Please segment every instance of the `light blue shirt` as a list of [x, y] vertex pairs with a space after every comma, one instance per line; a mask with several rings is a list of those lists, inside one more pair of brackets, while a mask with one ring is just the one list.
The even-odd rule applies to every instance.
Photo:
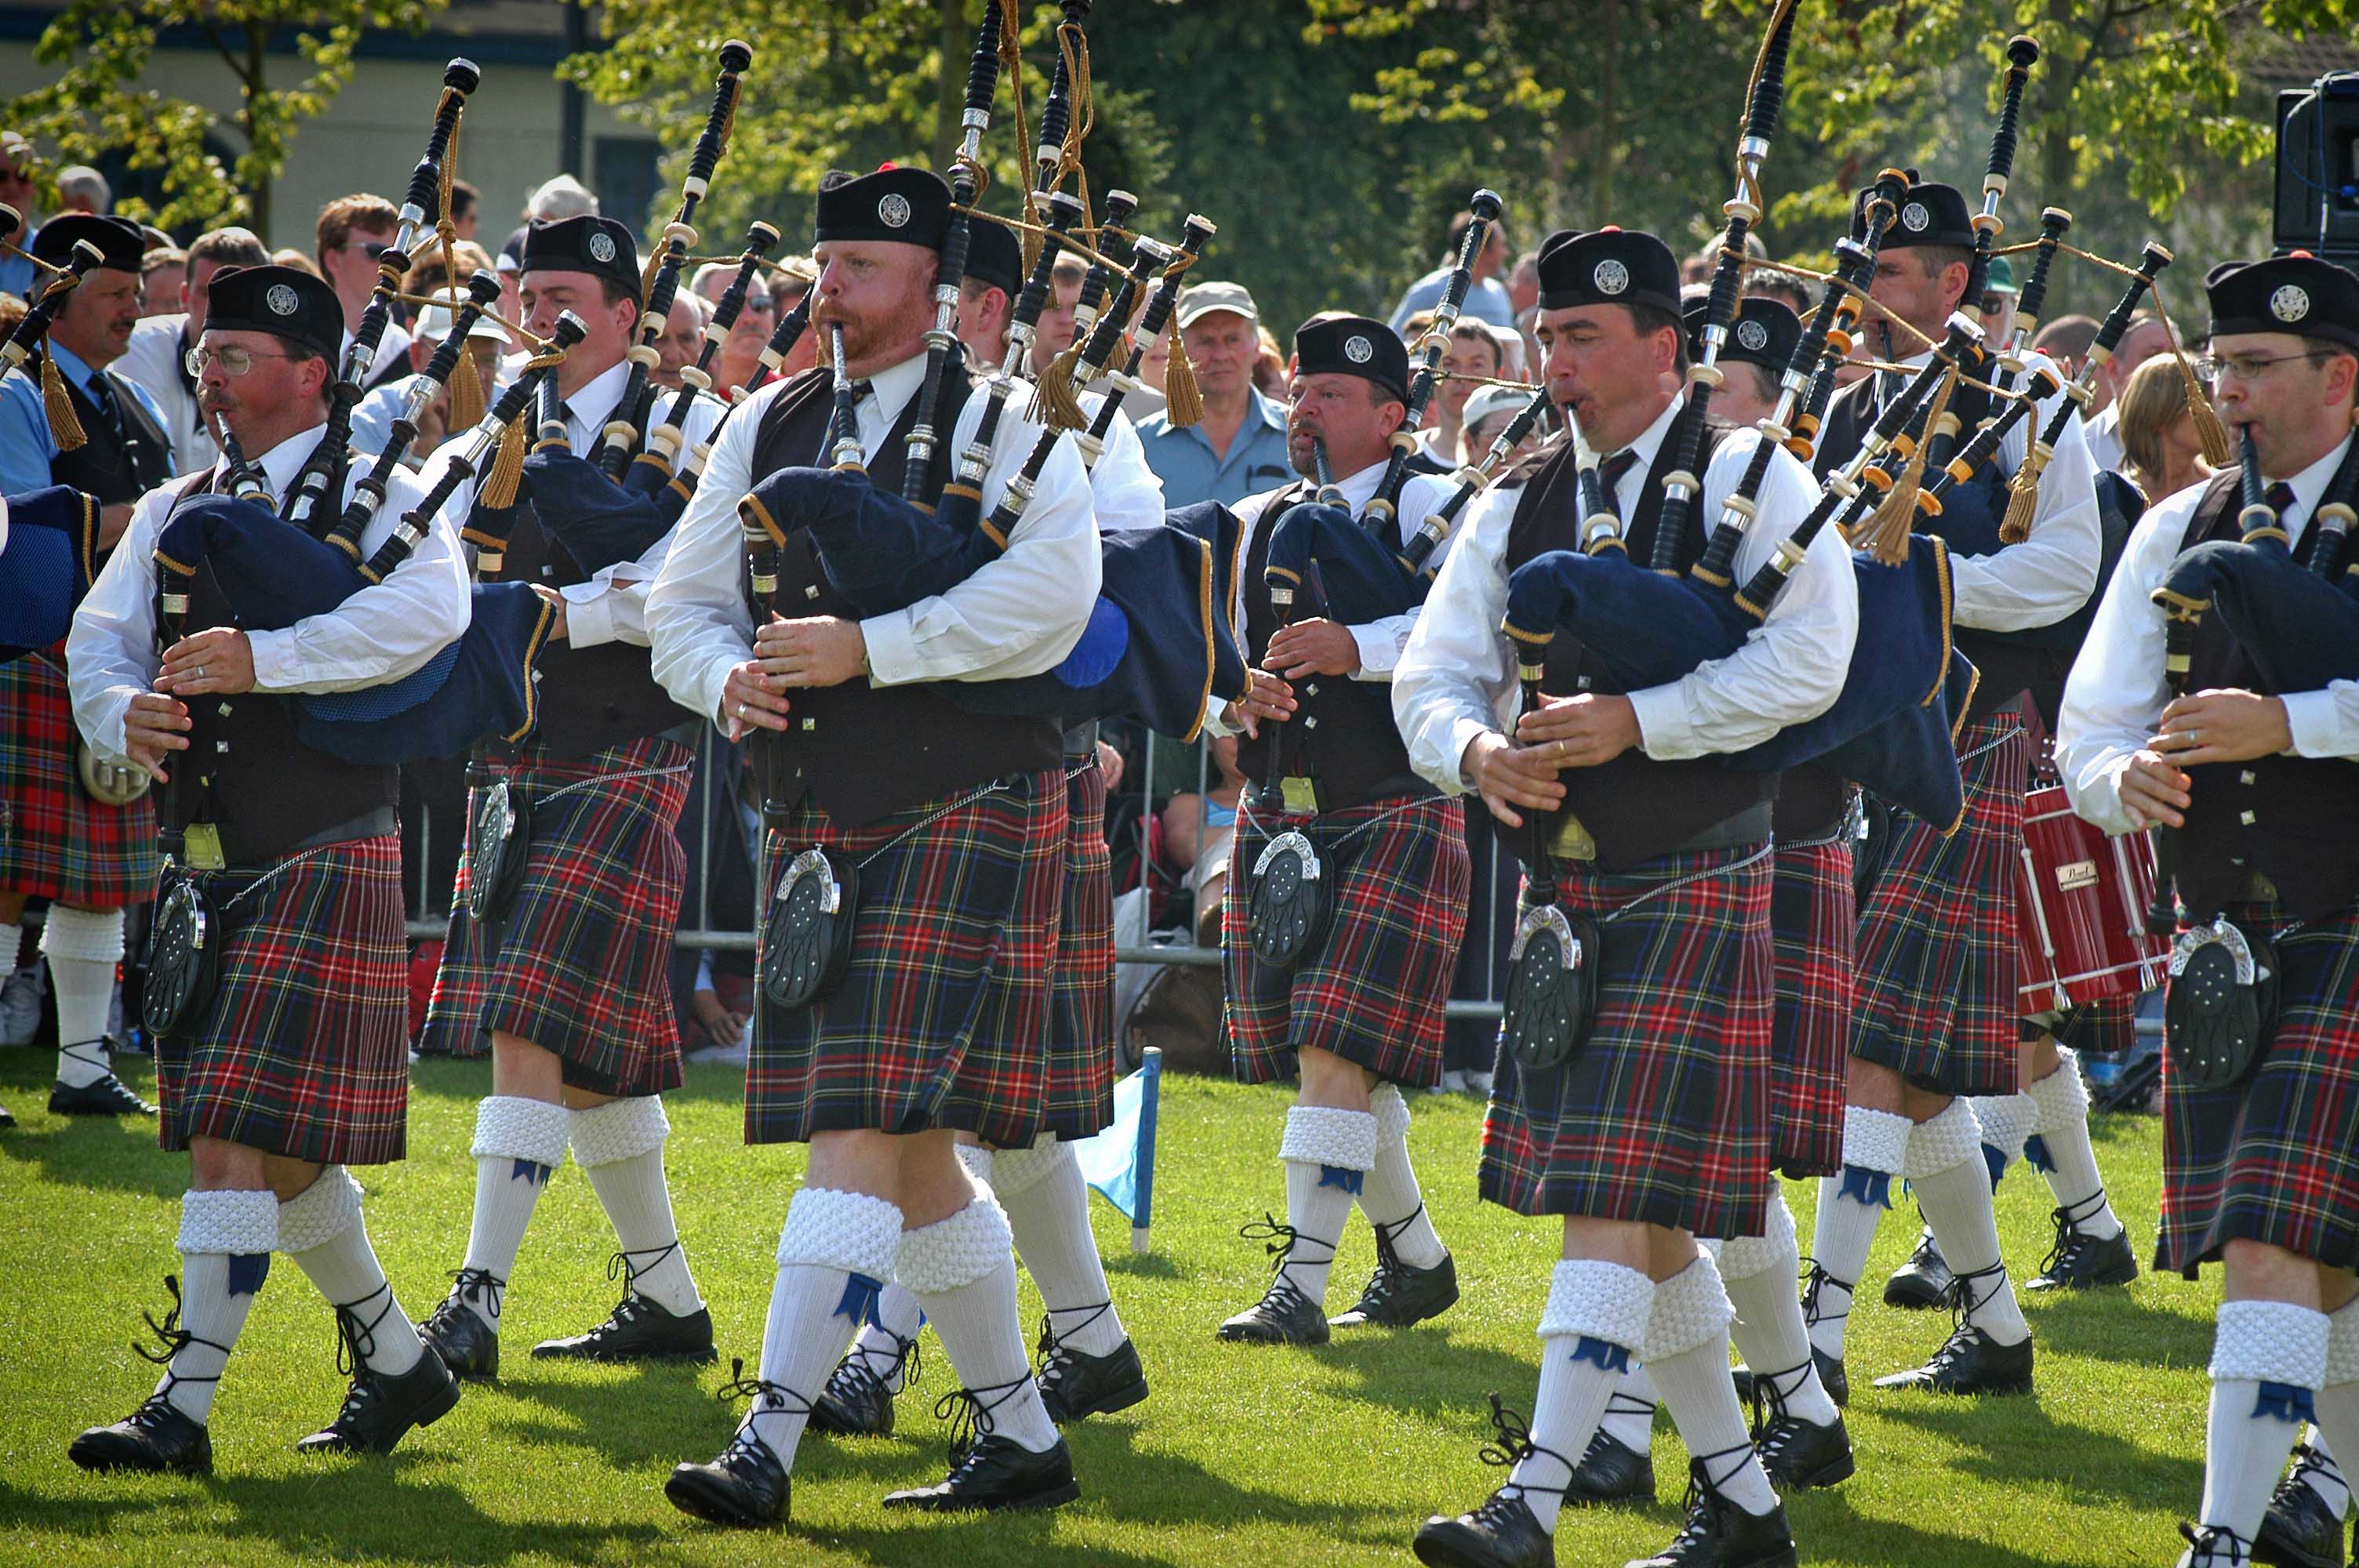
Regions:
[[[411, 384], [423, 378], [419, 372], [393, 380], [366, 393], [355, 406], [351, 417], [351, 446], [353, 450], [373, 454], [381, 453], [390, 440], [394, 420], [400, 412]], [[408, 463], [413, 469], [421, 466], [422, 459]]]
[[[1461, 311], [1462, 318], [1473, 318], [1510, 330], [1516, 330], [1515, 313], [1507, 289], [1495, 277], [1473, 281]], [[1455, 264], [1431, 271], [1409, 286], [1387, 323], [1397, 335], [1410, 316], [1440, 303]]]
[[1285, 414], [1278, 405], [1249, 388], [1250, 407], [1224, 455], [1217, 455], [1201, 427], [1173, 428], [1167, 409], [1139, 421], [1136, 431], [1147, 465], [1162, 483], [1166, 507], [1176, 509], [1209, 499], [1232, 507], [1246, 497], [1288, 482], [1295, 477], [1288, 460]]
[[[20, 367], [0, 380], [0, 494], [20, 493], [51, 485], [50, 464], [60, 452], [51, 431], [37, 375]], [[44, 348], [68, 383], [87, 395], [97, 371], [52, 339]], [[118, 375], [110, 382], [115, 394], [134, 396], [161, 428], [165, 422], [161, 411], [147, 390]], [[168, 448], [164, 455], [168, 464], [171, 457]]]
[[[14, 254], [0, 258], [0, 293], [15, 295], [30, 302], [37, 281], [36, 270], [32, 262], [25, 257]], [[32, 247], [38, 231], [37, 227], [26, 227], [12, 237], [16, 244], [28, 252]]]

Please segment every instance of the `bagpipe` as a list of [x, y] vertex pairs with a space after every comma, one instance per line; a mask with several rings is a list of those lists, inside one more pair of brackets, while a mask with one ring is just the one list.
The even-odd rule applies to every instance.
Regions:
[[[1473, 263], [1482, 254], [1490, 226], [1503, 212], [1502, 199], [1484, 187], [1474, 191], [1469, 201], [1470, 219], [1458, 255], [1435, 311], [1433, 322], [1418, 347], [1418, 356], [1402, 425], [1390, 437], [1391, 451], [1386, 470], [1365, 511], [1367, 528], [1379, 535], [1386, 533], [1396, 517], [1398, 496], [1407, 481], [1422, 418], [1436, 386], [1440, 362], [1472, 286]], [[1430, 552], [1436, 541], [1426, 542], [1423, 550]]]
[[[25, 366], [39, 350], [66, 299], [105, 258], [99, 248], [86, 240], [76, 242], [63, 268], [52, 266], [13, 244], [6, 248], [32, 263], [37, 274], [47, 274], [48, 279], [16, 328], [0, 345], [0, 375]], [[38, 369], [44, 408], [54, 438], [61, 450], [74, 450], [83, 444], [84, 437], [62, 377], [49, 356], [41, 355]], [[13, 208], [0, 204], [0, 242], [5, 242], [22, 224], [22, 215]]]
[[56, 643], [70, 632], [74, 608], [88, 592], [98, 570], [100, 509], [95, 498], [68, 486], [52, 486], [6, 498], [7, 536], [0, 550], [0, 664]]
[[378, 259], [378, 280], [331, 391], [325, 434], [291, 487], [288, 521], [344, 554], [354, 564], [362, 558], [359, 535], [335, 509], [340, 481], [348, 455], [353, 411], [365, 391], [367, 379], [420, 235], [440, 224], [446, 254], [456, 234], [448, 230], [448, 203], [453, 170], [448, 156], [468, 99], [480, 83], [480, 70], [471, 61], [456, 57], [447, 64], [427, 149], [415, 168], [398, 218], [395, 242]]
[[[248, 631], [283, 630], [311, 615], [329, 612], [355, 592], [384, 580], [408, 557], [459, 489], [486, 468], [507, 427], [523, 416], [534, 395], [585, 330], [571, 314], [560, 319], [552, 338], [461, 445], [455, 442], [433, 486], [368, 559], [358, 564], [334, 541], [294, 524], [292, 490], [287, 517], [266, 507], [224, 424], [220, 428], [232, 493], [190, 493], [176, 503], [155, 544], [159, 600], [183, 615], [198, 572], [208, 569]], [[289, 725], [302, 742], [345, 762], [383, 766], [454, 756], [485, 733], [519, 740], [534, 723], [533, 668], [551, 615], [528, 584], [479, 584], [467, 631], [418, 670], [393, 682], [349, 693], [298, 695], [288, 699]], [[499, 543], [471, 526], [466, 535], [496, 562]], [[442, 346], [464, 342], [463, 319]], [[462, 313], [482, 308], [472, 298]]]

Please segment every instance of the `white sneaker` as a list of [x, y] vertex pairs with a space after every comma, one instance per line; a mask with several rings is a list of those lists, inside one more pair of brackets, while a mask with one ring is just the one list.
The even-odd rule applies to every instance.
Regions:
[[1467, 1074], [1460, 1070], [1445, 1070], [1439, 1081], [1428, 1093], [1438, 1094], [1465, 1093]]
[[1490, 1071], [1470, 1071], [1462, 1075], [1464, 1081], [1464, 1092], [1487, 1101], [1493, 1094], [1495, 1075]]
[[47, 986], [46, 964], [39, 963], [15, 970], [0, 986], [0, 1044], [12, 1048], [29, 1044], [38, 1030]]

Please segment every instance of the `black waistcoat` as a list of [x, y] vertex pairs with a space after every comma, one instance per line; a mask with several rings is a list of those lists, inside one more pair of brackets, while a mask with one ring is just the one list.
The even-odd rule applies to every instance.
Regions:
[[[756, 730], [757, 743], [776, 749], [767, 764], [773, 804], [792, 806], [808, 792], [837, 824], [855, 827], [1008, 774], [1057, 769], [1062, 761], [1060, 731], [1048, 719], [964, 713], [926, 684], [878, 686], [857, 676], [836, 687], [794, 690], [787, 731]], [[832, 409], [831, 375], [816, 369], [795, 377], [767, 406], [756, 435], [750, 468], [757, 480], [786, 467], [825, 466], [824, 443]], [[861, 619], [825, 579], [806, 530], [781, 517], [788, 533], [781, 556], [776, 611], [789, 618], [827, 615]], [[936, 415], [937, 439], [927, 494], [938, 496], [955, 443], [950, 438], [971, 386], [963, 369], [955, 369]], [[911, 397], [868, 466], [868, 477], [880, 490], [899, 494], [906, 468], [906, 438], [915, 419], [917, 396]], [[758, 624], [771, 607], [756, 602], [750, 607]]]
[[[190, 747], [176, 762], [167, 828], [181, 828], [199, 819], [216, 824], [225, 860], [233, 868], [259, 868], [307, 839], [398, 800], [398, 770], [349, 763], [303, 744], [288, 720], [286, 697], [249, 692], [231, 697], [211, 695], [190, 698]], [[201, 564], [192, 584], [188, 628], [244, 625], [209, 562]]]
[[[2198, 918], [2208, 918], [2241, 894], [2252, 873], [2274, 882], [2282, 904], [2299, 919], [2321, 919], [2349, 905], [2359, 889], [2359, 769], [2348, 761], [2275, 755], [2244, 762], [2206, 764], [2190, 769], [2191, 802], [2180, 837], [2177, 877], [2182, 901]], [[2202, 620], [2194, 640], [2185, 690], [2241, 689], [2276, 696], [2215, 613]], [[2239, 474], [2232, 468], [2212, 479], [2187, 527], [2180, 548], [2212, 540], [2239, 538]]]
[[107, 376], [123, 421], [120, 436], [82, 388], [66, 380], [68, 395], [86, 438], [83, 445], [71, 452], [60, 451], [50, 462], [50, 481], [91, 494], [103, 505], [133, 502], [173, 477], [170, 438], [146, 409], [125, 380], [103, 370], [97, 373]]
[[[1283, 724], [1264, 724], [1259, 736], [1238, 736], [1238, 770], [1257, 784], [1268, 782], [1274, 744], [1285, 730], [1287, 772], [1316, 780], [1323, 810], [1339, 810], [1386, 795], [1435, 794], [1412, 770], [1392, 711], [1389, 683], [1312, 674], [1294, 683], [1298, 712]], [[1262, 514], [1245, 567], [1245, 630], [1249, 662], [1258, 668], [1278, 624], [1265, 579], [1269, 546], [1277, 521], [1286, 509], [1312, 498], [1313, 486], [1299, 481], [1280, 492]], [[1339, 610], [1327, 618], [1347, 623], [1355, 618]]]
[[[1778, 794], [1778, 775], [1737, 772], [1710, 757], [1658, 762], [1635, 747], [1599, 767], [1568, 769], [1558, 775], [1567, 787], [1565, 808], [1579, 817], [1599, 845], [1599, 863], [1609, 871], [1623, 871], [1657, 857]], [[1507, 573], [1544, 552], [1578, 549], [1580, 514], [1571, 448], [1561, 442], [1528, 472], [1511, 520], [1502, 570]], [[1623, 691], [1570, 629], [1560, 627], [1549, 647], [1541, 689], [1549, 696]], [[1650, 561], [1663, 499], [1661, 475], [1672, 468], [1680, 433], [1675, 426], [1659, 448], [1625, 534], [1629, 560], [1643, 570]], [[1701, 556], [1708, 539], [1707, 514], [1698, 496], [1677, 561], [1682, 574]], [[1701, 470], [1731, 430], [1715, 425], [1708, 430]]]

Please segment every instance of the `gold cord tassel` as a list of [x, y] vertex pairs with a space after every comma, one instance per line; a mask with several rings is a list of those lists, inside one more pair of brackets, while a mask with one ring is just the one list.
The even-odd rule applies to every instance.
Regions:
[[503, 434], [492, 469], [483, 484], [480, 498], [482, 504], [495, 510], [507, 508], [515, 503], [520, 485], [527, 449], [526, 417], [520, 416], [509, 424]]
[[1204, 411], [1202, 398], [1192, 365], [1175, 330], [1171, 338], [1166, 373], [1167, 418], [1173, 428], [1191, 427], [1201, 423]]
[[1033, 418], [1053, 431], [1086, 429], [1091, 422], [1076, 394], [1072, 379], [1082, 359], [1082, 345], [1078, 342], [1059, 354], [1040, 377], [1032, 412]]
[[2181, 373], [2190, 413], [2207, 463], [2215, 470], [2227, 466], [2234, 459], [2229, 437], [2181, 346], [2157, 279], [2148, 284], [2155, 299], [2156, 313], [2165, 330], [2169, 351]]
[[45, 353], [41, 360], [40, 378], [45, 410], [53, 438], [61, 451], [73, 451], [85, 444], [86, 436], [77, 416], [64, 381], [52, 358]]
[[1930, 438], [1941, 422], [1957, 383], [1958, 368], [1952, 363], [1937, 385], [1930, 410], [1923, 427], [1925, 436], [1917, 442], [1907, 465], [1880, 503], [1865, 528], [1854, 537], [1854, 546], [1866, 547], [1885, 565], [1897, 565], [1907, 559], [1907, 541], [1915, 518]]
[[448, 406], [446, 418], [446, 435], [454, 435], [472, 428], [482, 421], [485, 413], [479, 356], [483, 351], [476, 341], [470, 339], [462, 348], [458, 362], [447, 385]]
[[1998, 532], [2002, 545], [2019, 544], [2027, 538], [2037, 504], [2039, 479], [2052, 452], [2034, 437], [2028, 445], [2026, 459], [2010, 483], [2008, 503]]
[[1028, 279], [1036, 267], [1046, 241], [1040, 230], [1047, 223], [1047, 215], [1038, 210], [1031, 194], [1027, 193], [1026, 199], [1025, 227], [1016, 230], [1021, 247], [1024, 276]]

